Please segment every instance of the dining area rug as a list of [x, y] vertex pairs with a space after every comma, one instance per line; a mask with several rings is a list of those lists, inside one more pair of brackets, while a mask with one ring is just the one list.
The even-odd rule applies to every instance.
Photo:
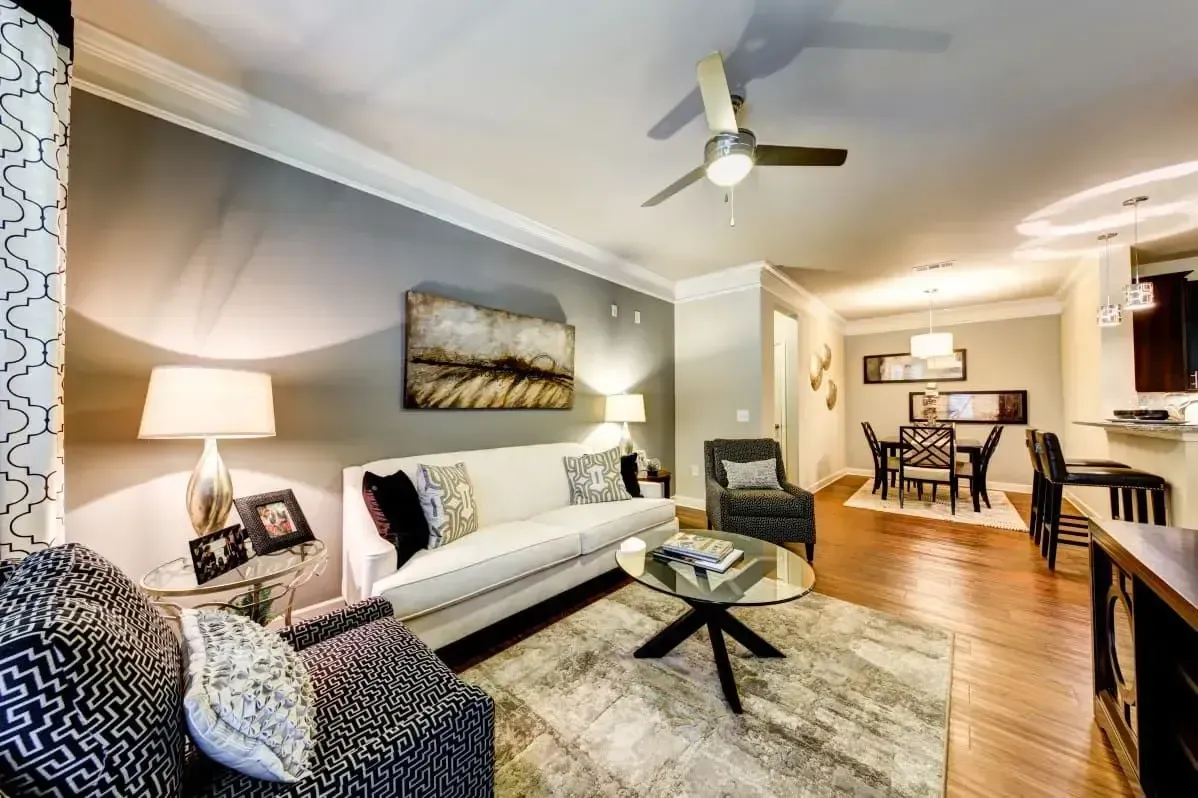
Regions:
[[992, 489], [988, 491], [991, 503], [990, 509], [982, 502], [980, 512], [974, 512], [971, 499], [965, 490], [958, 499], [956, 513], [952, 513], [948, 489], [944, 486], [938, 491], [936, 501], [931, 501], [930, 487], [924, 489], [924, 499], [919, 499], [915, 488], [909, 488], [900, 507], [897, 488], [889, 488], [887, 500], [881, 499], [881, 491], [872, 493], [873, 480], [867, 480], [843, 505], [849, 507], [957, 523], [970, 524], [994, 528], [1027, 532], [1027, 524], [1014, 507], [1004, 492]]
[[785, 653], [785, 659], [757, 659], [732, 639], [727, 642], [745, 713], [735, 715], [724, 701], [706, 632], [702, 630], [661, 659], [635, 659], [634, 651], [687, 609], [679, 600], [634, 583], [598, 600], [463, 672], [461, 677], [488, 692], [496, 702], [496, 796], [522, 796], [942, 796], [944, 791], [953, 640], [949, 631], [909, 623], [890, 615], [814, 593], [792, 602], [772, 606], [735, 608], [733, 614]]

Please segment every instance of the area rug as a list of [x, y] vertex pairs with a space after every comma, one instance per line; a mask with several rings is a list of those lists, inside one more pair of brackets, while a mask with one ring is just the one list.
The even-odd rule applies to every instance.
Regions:
[[882, 501], [880, 489], [877, 494], [872, 494], [872, 480], [867, 480], [858, 491], [845, 502], [843, 506], [944, 521], [1026, 532], [1029, 527], [1002, 491], [988, 490], [992, 506], [988, 509], [983, 502], [979, 513], [973, 512], [972, 501], [967, 494], [958, 500], [955, 516], [951, 511], [947, 487], [939, 490], [936, 502], [930, 501], [930, 487], [924, 490], [924, 500], [919, 500], [915, 491], [910, 489], [904, 499], [904, 506], [900, 507], [896, 488], [889, 488], [887, 501]]
[[786, 654], [784, 659], [758, 659], [726, 637], [744, 709], [742, 716], [732, 713], [723, 699], [706, 632], [702, 630], [661, 660], [635, 660], [632, 652], [686, 610], [681, 601], [636, 584], [624, 587], [466, 671], [462, 677], [486, 690], [496, 701], [496, 795], [509, 796], [939, 796], [943, 794], [951, 672], [952, 635], [815, 593], [789, 604], [733, 610], [734, 614]]

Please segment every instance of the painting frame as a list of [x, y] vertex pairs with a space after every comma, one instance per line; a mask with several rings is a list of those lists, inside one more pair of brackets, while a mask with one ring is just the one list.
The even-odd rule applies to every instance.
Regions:
[[[248, 539], [248, 533], [239, 523], [193, 539], [189, 541], [189, 549], [197, 586], [204, 584], [247, 563], [250, 558], [245, 545]], [[213, 547], [219, 544], [221, 550], [218, 554]]]
[[[942, 423], [1022, 425], [1028, 425], [1028, 390], [982, 390], [947, 392], [940, 392], [936, 398], [944, 401], [946, 413], [938, 413], [938, 420]], [[956, 396], [1008, 396], [1016, 398], [1009, 405], [1017, 409], [1015, 415], [1003, 416], [1001, 412], [1002, 402], [999, 402], [999, 413], [993, 418], [971, 418], [953, 417], [951, 409], [952, 400], [948, 397]], [[923, 408], [919, 406], [926, 395], [924, 391], [911, 391], [908, 396], [909, 418], [912, 423], [924, 421]]]
[[[315, 539], [310, 527], [292, 491], [286, 489], [234, 499], [234, 505], [252, 543], [255, 554], [259, 556], [286, 549]], [[268, 508], [267, 513], [283, 515], [290, 524], [290, 530], [279, 531], [276, 527], [283, 522], [275, 523], [269, 528], [262, 508]]]
[[[899, 384], [937, 382], [953, 382], [966, 381], [968, 377], [968, 370], [967, 349], [954, 349], [954, 355], [959, 355], [960, 365], [960, 376], [950, 376], [942, 374], [932, 374], [906, 379], [885, 379], [882, 375], [885, 360], [889, 358], [904, 358], [914, 360], [922, 360], [919, 358], [914, 358], [907, 352], [863, 356], [863, 381], [865, 385], [882, 384]], [[870, 361], [879, 361], [876, 371], [876, 376], [871, 376]]]
[[[571, 324], [411, 289], [405, 295], [403, 394], [403, 409], [420, 410], [572, 410], [574, 406], [576, 328]], [[485, 337], [487, 352], [482, 347], [451, 349], [453, 334], [437, 311], [479, 318], [479, 326], [493, 334]], [[526, 348], [496, 351], [505, 337]], [[465, 325], [456, 335], [463, 340], [482, 332]], [[537, 340], [548, 347], [538, 351], [530, 345]]]

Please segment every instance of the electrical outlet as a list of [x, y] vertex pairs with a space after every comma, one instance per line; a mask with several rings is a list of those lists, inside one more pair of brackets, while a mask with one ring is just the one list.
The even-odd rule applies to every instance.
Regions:
[[641, 324], [641, 314], [639, 310], [635, 310], [634, 313], [634, 324]]
[[618, 317], [618, 306], [615, 304], [611, 304], [611, 315], [614, 319]]
[[690, 467], [690, 472], [692, 477], [700, 477], [700, 469], [698, 465], [692, 464]]
[[750, 421], [750, 414], [749, 410], [745, 409], [739, 409], [736, 414], [736, 418], [737, 422], [742, 423], [746, 423]]

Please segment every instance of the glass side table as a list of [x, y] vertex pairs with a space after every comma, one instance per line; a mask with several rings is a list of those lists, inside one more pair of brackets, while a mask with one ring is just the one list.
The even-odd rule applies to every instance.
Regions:
[[[140, 588], [149, 595], [152, 603], [169, 618], [178, 619], [185, 607], [225, 609], [250, 618], [264, 626], [281, 614], [285, 625], [290, 626], [296, 589], [323, 572], [327, 564], [326, 546], [321, 541], [310, 541], [287, 549], [252, 558], [244, 564], [203, 584], [198, 584], [190, 558], [179, 558], [152, 569], [140, 579]], [[186, 605], [179, 603], [180, 599], [230, 593], [215, 600]], [[281, 613], [275, 610], [276, 602], [284, 602]]]

